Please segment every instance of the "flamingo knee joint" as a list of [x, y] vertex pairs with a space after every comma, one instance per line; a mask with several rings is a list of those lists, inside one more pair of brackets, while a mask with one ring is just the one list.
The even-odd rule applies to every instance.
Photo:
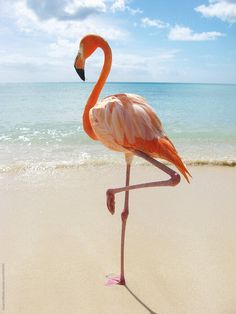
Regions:
[[180, 182], [181, 178], [179, 174], [178, 173], [174, 173], [174, 174], [171, 178], [171, 185], [174, 186], [178, 185]]

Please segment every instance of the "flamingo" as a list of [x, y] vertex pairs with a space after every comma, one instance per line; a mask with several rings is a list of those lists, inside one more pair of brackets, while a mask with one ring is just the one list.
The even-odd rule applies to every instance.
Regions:
[[[107, 285], [126, 285], [124, 266], [124, 255], [126, 224], [129, 213], [129, 191], [142, 188], [168, 186], [176, 186], [180, 181], [180, 175], [176, 172], [164, 164], [154, 158], [161, 158], [175, 165], [188, 182], [191, 176], [189, 172], [179, 156], [173, 144], [164, 131], [160, 120], [156, 114], [143, 97], [133, 94], [117, 94], [108, 96], [99, 102], [98, 98], [109, 74], [112, 63], [112, 52], [110, 47], [106, 40], [97, 35], [89, 34], [82, 38], [74, 64], [75, 69], [80, 78], [85, 82], [85, 77], [84, 68], [86, 59], [91, 56], [97, 48], [101, 48], [104, 53], [104, 62], [102, 70], [98, 79], [87, 101], [83, 114], [83, 126], [84, 130], [91, 139], [98, 140], [106, 147], [114, 151], [123, 152], [125, 156], [126, 166], [126, 179], [124, 187], [114, 188], [108, 189], [106, 193], [107, 203], [107, 207], [112, 215], [115, 211], [115, 194], [125, 192], [124, 208], [121, 214], [121, 219], [122, 223], [121, 230], [120, 265], [120, 275], [111, 277], [107, 280]], [[166, 173], [170, 177], [167, 180], [130, 185], [130, 172], [133, 156], [140, 157]]]

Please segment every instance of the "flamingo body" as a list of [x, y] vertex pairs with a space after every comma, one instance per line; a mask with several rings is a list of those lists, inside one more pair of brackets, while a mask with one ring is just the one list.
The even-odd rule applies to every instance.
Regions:
[[174, 164], [186, 178], [188, 181], [188, 171], [179, 156], [173, 144], [166, 135], [164, 131], [160, 120], [156, 114], [143, 97], [133, 94], [117, 94], [115, 95], [109, 96], [98, 102], [94, 107], [90, 109], [89, 118], [92, 128], [98, 140], [102, 142], [107, 147], [112, 150], [122, 152], [129, 154], [133, 150], [141, 151], [152, 157], [164, 159]]

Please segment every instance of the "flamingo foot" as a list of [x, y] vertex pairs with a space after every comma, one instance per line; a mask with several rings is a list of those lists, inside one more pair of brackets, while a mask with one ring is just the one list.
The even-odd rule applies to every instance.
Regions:
[[107, 207], [111, 214], [113, 215], [115, 211], [115, 196], [112, 189], [108, 189], [106, 193], [107, 199]]
[[112, 277], [108, 277], [108, 279], [106, 283], [106, 286], [123, 285], [125, 285], [126, 284], [125, 279], [120, 277], [121, 276], [114, 276]]

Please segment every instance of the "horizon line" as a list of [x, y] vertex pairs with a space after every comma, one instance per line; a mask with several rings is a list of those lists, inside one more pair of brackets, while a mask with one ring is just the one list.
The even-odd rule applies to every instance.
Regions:
[[[158, 81], [107, 81], [105, 85], [104, 86], [107, 84], [193, 84], [218, 85], [236, 85], [236, 81], [235, 83], [211, 82], [178, 82]], [[95, 81], [83, 81], [85, 82], [79, 81], [12, 81], [8, 81], [4, 82], [0, 82], [0, 84], [46, 84], [50, 83], [59, 84], [70, 84], [75, 83], [84, 84], [88, 83], [90, 84], [94, 84], [97, 82]]]

